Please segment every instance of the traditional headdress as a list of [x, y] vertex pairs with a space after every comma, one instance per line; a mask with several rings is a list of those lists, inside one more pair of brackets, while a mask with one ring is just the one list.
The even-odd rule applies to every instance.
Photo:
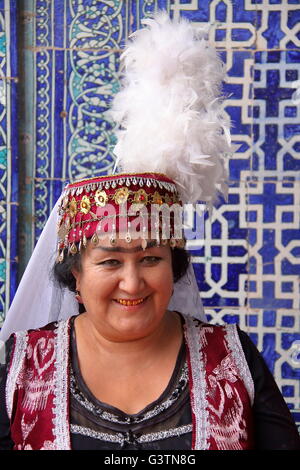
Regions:
[[[132, 218], [121, 211], [125, 204], [134, 204], [140, 208], [141, 216], [135, 230], [143, 240], [147, 238], [145, 234], [152, 222], [152, 217], [144, 224], [143, 219], [153, 206], [166, 207], [201, 201], [211, 207], [219, 191], [226, 192], [226, 174], [224, 160], [226, 153], [231, 152], [229, 126], [229, 121], [220, 97], [221, 83], [225, 76], [224, 66], [216, 52], [207, 42], [205, 29], [196, 29], [186, 20], [171, 21], [166, 13], [160, 12], [155, 18], [142, 20], [146, 27], [134, 33], [122, 57], [125, 71], [122, 88], [115, 98], [110, 112], [115, 122], [118, 141], [115, 151], [117, 158], [116, 165], [121, 173], [72, 183], [67, 186], [49, 219], [31, 258], [4, 324], [0, 337], [4, 340], [13, 331], [41, 326], [47, 322], [67, 317], [79, 311], [73, 294], [59, 289], [49, 279], [49, 273], [55, 260], [61, 262], [64, 256], [71, 256], [84, 248], [89, 238], [96, 244], [101, 236], [109, 234], [112, 245], [124, 228], [125, 239], [130, 242], [132, 238]], [[203, 312], [194, 275], [190, 266], [188, 280], [180, 280], [171, 302], [171, 308], [203, 318]], [[183, 234], [175, 234], [176, 220], [173, 213], [167, 234], [164, 217], [159, 217], [154, 224], [154, 238], [160, 243], [166, 240], [173, 246], [182, 246]]]
[[112, 245], [116, 243], [117, 238], [123, 238], [129, 243], [136, 238], [142, 238], [142, 248], [146, 248], [148, 238], [155, 239], [158, 244], [169, 242], [172, 247], [183, 246], [182, 231], [176, 222], [182, 218], [181, 203], [176, 186], [172, 180], [162, 174], [146, 173], [127, 174], [129, 173], [94, 178], [68, 185], [62, 196], [59, 209], [58, 238], [58, 262], [62, 262], [65, 256], [75, 254], [87, 245], [87, 240], [91, 239], [96, 246], [103, 236], [108, 236]]

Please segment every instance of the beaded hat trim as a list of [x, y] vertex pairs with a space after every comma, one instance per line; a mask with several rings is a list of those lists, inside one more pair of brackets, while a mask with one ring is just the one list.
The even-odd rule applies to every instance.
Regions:
[[[110, 241], [112, 245], [116, 243], [116, 239], [122, 233], [128, 244], [132, 239], [137, 237], [132, 235], [133, 217], [140, 217], [138, 234], [142, 241], [143, 249], [148, 245], [146, 241], [149, 237], [149, 228], [154, 226], [154, 237], [157, 243], [165, 243], [169, 242], [171, 246], [184, 246], [182, 235], [178, 236], [178, 231], [175, 226], [179, 219], [174, 216], [174, 209], [179, 213], [182, 206], [175, 183], [164, 175], [157, 173], [144, 173], [140, 174], [123, 174], [93, 178], [69, 184], [63, 192], [59, 208], [58, 237], [58, 262], [62, 261], [66, 253], [74, 255], [87, 245], [87, 240], [91, 239], [96, 246], [102, 236], [107, 236], [109, 231]], [[132, 206], [139, 212], [132, 213]], [[157, 219], [157, 210], [160, 214]]]

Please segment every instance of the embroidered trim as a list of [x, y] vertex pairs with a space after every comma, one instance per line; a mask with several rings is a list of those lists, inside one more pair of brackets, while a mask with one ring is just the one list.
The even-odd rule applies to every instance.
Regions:
[[71, 446], [70, 442], [69, 419], [68, 407], [69, 399], [68, 387], [69, 385], [69, 325], [70, 320], [65, 321], [60, 321], [55, 332], [55, 346], [56, 356], [54, 378], [54, 388], [53, 411], [54, 416], [53, 421], [54, 426], [53, 431], [55, 442], [55, 446], [57, 450], [70, 450]]
[[119, 433], [111, 434], [105, 433], [101, 433], [94, 430], [77, 425], [72, 425], [71, 423], [71, 433], [78, 434], [108, 442], [112, 442], [116, 443], [123, 444], [124, 440], [123, 434]]
[[[70, 388], [72, 396], [84, 407], [94, 414], [99, 416], [103, 419], [115, 423], [123, 424], [129, 423], [133, 424], [142, 422], [152, 418], [157, 415], [169, 408], [180, 396], [180, 392], [184, 391], [187, 385], [188, 381], [188, 368], [187, 363], [185, 363], [178, 381], [178, 385], [176, 387], [174, 391], [170, 397], [166, 400], [141, 416], [136, 418], [132, 417], [128, 417], [127, 420], [121, 419], [116, 415], [102, 410], [88, 400], [81, 392], [76, 390], [76, 380], [73, 371], [71, 370]], [[179, 385], [180, 382], [182, 382], [182, 386]], [[172, 397], [173, 393], [175, 397]], [[178, 391], [178, 394], [175, 392]]]
[[78, 187], [66, 187], [64, 191], [63, 196], [71, 194], [71, 196], [83, 194], [82, 193], [84, 189], [87, 193], [93, 191], [97, 189], [101, 190], [104, 189], [116, 188], [118, 186], [124, 186], [122, 185], [130, 186], [133, 184], [142, 187], [146, 186], [150, 188], [152, 186], [155, 188], [165, 189], [176, 194], [177, 190], [176, 186], [174, 183], [163, 181], [158, 180], [154, 178], [137, 176], [133, 174], [134, 175], [124, 175], [114, 179], [110, 181], [109, 180], [103, 181], [89, 182], [87, 179], [87, 183]]
[[193, 319], [186, 317], [185, 320], [185, 334], [187, 346], [189, 350], [190, 364], [192, 378], [192, 382], [193, 393], [191, 393], [191, 406], [194, 419], [194, 430], [195, 437], [194, 450], [206, 450], [208, 447], [208, 410], [207, 412], [208, 404], [206, 397], [207, 393], [207, 388], [205, 374], [205, 365], [202, 352], [203, 338], [203, 334], [201, 334], [202, 327], [197, 327], [195, 324]]
[[255, 392], [254, 385], [250, 370], [243, 351], [240, 341], [236, 325], [225, 325], [226, 333], [226, 340], [239, 374], [243, 381], [249, 395], [251, 405], [253, 405]]
[[15, 333], [15, 341], [12, 359], [9, 372], [7, 377], [6, 390], [6, 400], [7, 412], [10, 419], [11, 419], [13, 403], [14, 394], [16, 387], [16, 383], [24, 363], [25, 356], [26, 356], [27, 347], [28, 335], [26, 331], [24, 331]]
[[[85, 436], [104, 441], [118, 443], [122, 446], [128, 441], [127, 435], [128, 433], [123, 434], [119, 433], [114, 434], [102, 433], [93, 430], [82, 426], [75, 425], [71, 425], [71, 433], [84, 435]], [[133, 442], [140, 443], [146, 443], [166, 439], [171, 437], [178, 436], [188, 433], [192, 432], [192, 425], [185, 425], [165, 431], [154, 433], [149, 433], [136, 438], [132, 433]]]
[[192, 425], [190, 424], [191, 425], [186, 425], [164, 431], [153, 433], [145, 434], [136, 440], [140, 443], [152, 442], [158, 440], [166, 439], [170, 437], [180, 436], [181, 435], [192, 432]]

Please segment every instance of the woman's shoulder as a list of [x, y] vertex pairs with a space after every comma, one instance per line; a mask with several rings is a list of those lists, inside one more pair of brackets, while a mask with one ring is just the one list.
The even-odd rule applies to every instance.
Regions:
[[239, 334], [241, 331], [239, 325], [234, 323], [214, 324], [197, 317], [189, 314], [183, 314], [179, 312], [175, 312], [180, 314], [182, 318], [184, 323], [189, 326], [196, 328], [199, 328], [207, 330], [213, 332], [213, 331], [236, 330]]
[[70, 319], [52, 322], [40, 327], [16, 332], [12, 333], [5, 343], [5, 350], [12, 350], [14, 345], [18, 345], [20, 349], [21, 346], [26, 347], [26, 345], [30, 344], [37, 342], [41, 338], [49, 339], [68, 332], [73, 317], [69, 318]]
[[30, 336], [41, 335], [41, 336], [50, 334], [54, 332], [59, 329], [67, 326], [68, 327], [72, 321], [74, 317], [71, 317], [65, 320], [54, 321], [40, 327], [30, 329], [13, 333], [11, 336], [26, 335]]

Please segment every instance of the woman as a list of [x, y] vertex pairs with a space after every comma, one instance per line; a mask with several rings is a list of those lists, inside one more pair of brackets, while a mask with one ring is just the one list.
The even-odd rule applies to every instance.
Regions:
[[[164, 175], [135, 175], [135, 183], [120, 187], [121, 175], [104, 178], [110, 187], [104, 191], [102, 177], [69, 185], [60, 207], [59, 238], [59, 257], [54, 269], [57, 280], [77, 292], [76, 299], [84, 306], [82, 314], [37, 330], [17, 333], [7, 341], [7, 360], [1, 385], [1, 403], [6, 402], [7, 413], [1, 406], [1, 448], [30, 449], [218, 449], [222, 450], [263, 449], [299, 449], [299, 436], [290, 414], [272, 377], [259, 354], [246, 335], [232, 326], [223, 327], [208, 325], [178, 312], [167, 310], [175, 282], [185, 273], [188, 266], [188, 257], [179, 240], [174, 247], [172, 220], [168, 244], [162, 235], [162, 223], [154, 239], [134, 238], [132, 230], [133, 217], [127, 220], [125, 233], [120, 230], [121, 222], [116, 222], [116, 237], [103, 231], [103, 222], [108, 220], [97, 212], [103, 202], [99, 195], [113, 202], [117, 220], [121, 210], [118, 198], [126, 189], [128, 199], [143, 195], [147, 201], [143, 207], [151, 209], [157, 191], [153, 184], [166, 182]], [[175, 195], [169, 185], [158, 190], [161, 200], [165, 202]], [[142, 188], [136, 179], [145, 183]]]
[[[57, 224], [53, 214], [44, 230], [3, 327], [2, 340], [17, 330], [6, 342], [7, 358], [1, 382], [0, 441], [1, 448], [28, 449], [220, 449], [299, 449], [299, 436], [285, 403], [261, 357], [246, 335], [233, 326], [210, 326], [196, 318], [198, 290], [193, 288], [193, 277], [185, 275], [190, 268], [188, 256], [184, 248], [184, 232], [180, 231], [174, 209], [186, 202], [194, 203], [200, 199], [210, 205], [225, 176], [223, 152], [230, 149], [226, 119], [216, 95], [223, 72], [221, 63], [202, 37], [198, 40], [186, 22], [171, 22], [163, 15], [147, 23], [150, 27], [136, 34], [134, 45], [126, 51], [129, 75], [128, 86], [116, 97], [115, 116], [122, 125], [116, 152], [124, 173], [69, 184], [59, 201], [58, 252], [54, 273], [57, 283], [70, 289], [70, 293], [58, 299], [60, 289], [49, 281], [47, 268], [57, 242], [54, 230]], [[75, 296], [83, 312], [77, 317], [73, 306]], [[175, 297], [174, 308], [168, 306], [171, 298]], [[158, 53], [159, 67], [154, 66]]]

